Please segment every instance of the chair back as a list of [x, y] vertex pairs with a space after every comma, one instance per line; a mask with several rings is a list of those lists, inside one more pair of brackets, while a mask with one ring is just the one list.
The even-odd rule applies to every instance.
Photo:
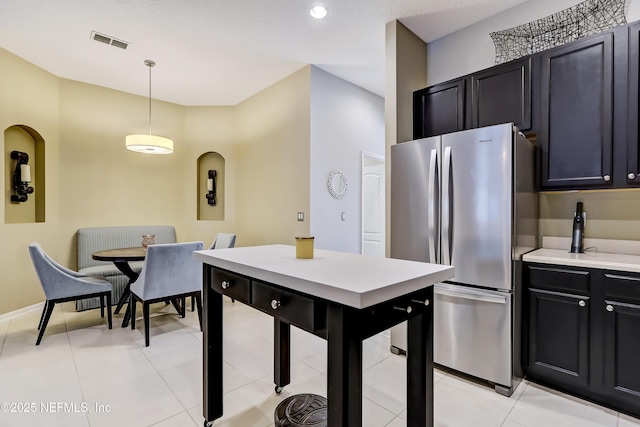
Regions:
[[102, 292], [111, 288], [111, 285], [100, 279], [88, 277], [66, 268], [56, 262], [46, 254], [39, 243], [34, 242], [29, 245], [29, 251], [33, 264], [47, 300], [54, 300], [58, 299], [91, 294], [97, 292]]
[[218, 233], [216, 238], [209, 249], [215, 249], [234, 248], [236, 239], [236, 234]]
[[183, 243], [157, 244], [148, 246], [146, 256], [141, 273], [138, 278], [131, 286], [132, 291], [144, 300], [148, 300], [198, 291], [202, 290], [202, 263], [194, 258], [193, 251], [203, 250], [203, 242], [187, 242]]

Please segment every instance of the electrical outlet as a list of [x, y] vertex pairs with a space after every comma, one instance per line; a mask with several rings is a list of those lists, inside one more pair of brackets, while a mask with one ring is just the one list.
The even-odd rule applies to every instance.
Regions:
[[297, 215], [297, 220], [300, 221], [304, 221], [304, 212], [298, 212]]

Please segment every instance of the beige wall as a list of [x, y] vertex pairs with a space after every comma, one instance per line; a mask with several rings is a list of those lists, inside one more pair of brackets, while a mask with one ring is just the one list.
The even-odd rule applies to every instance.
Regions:
[[[294, 235], [308, 233], [308, 221], [297, 223], [296, 211], [309, 209], [309, 66], [234, 107], [186, 107], [153, 100], [152, 133], [174, 138], [175, 151], [172, 155], [154, 156], [127, 151], [123, 145], [126, 134], [148, 132], [148, 99], [100, 87], [58, 78], [0, 48], [0, 134], [13, 125], [26, 125], [38, 131], [45, 141], [47, 194], [46, 205], [46, 221], [41, 223], [8, 224], [6, 219], [0, 222], [0, 271], [4, 272], [0, 286], [0, 315], [43, 301], [44, 297], [28, 255], [27, 244], [37, 240], [51, 256], [62, 264], [75, 269], [76, 263], [75, 230], [88, 226], [163, 224], [175, 225], [179, 241], [202, 240], [209, 246], [218, 232], [234, 232], [238, 234], [238, 246], [261, 243], [291, 243]], [[198, 221], [198, 187], [197, 164], [199, 156], [212, 150], [225, 158], [225, 220]], [[4, 212], [8, 197], [2, 197], [0, 212]], [[1, 163], [3, 178], [6, 174], [4, 159]]]
[[[0, 269], [2, 276], [0, 283], [0, 314], [42, 301], [43, 295], [37, 280], [28, 254], [27, 245], [33, 241], [38, 241], [49, 250], [53, 257], [60, 257], [65, 251], [64, 246], [57, 245], [60, 237], [59, 222], [58, 184], [59, 132], [59, 79], [52, 75], [5, 51], [0, 49], [0, 111], [0, 135], [4, 141], [4, 130], [15, 125], [25, 125], [37, 130], [45, 142], [45, 157], [51, 161], [46, 170], [47, 193], [49, 197], [46, 204], [46, 222], [23, 224], [7, 224], [4, 218], [0, 223]], [[2, 197], [0, 201], [0, 212], [5, 212], [5, 204], [10, 202], [8, 198]], [[3, 179], [5, 175], [5, 160], [0, 163]]]
[[239, 119], [237, 155], [237, 212], [238, 228], [243, 231], [243, 245], [255, 245], [271, 243], [294, 244], [295, 235], [308, 235], [310, 230], [308, 214], [303, 222], [297, 222], [297, 211], [309, 213], [310, 209], [310, 85], [311, 67], [307, 66], [237, 106]]
[[546, 193], [540, 193], [540, 234], [550, 236], [571, 237], [573, 216], [577, 202], [583, 202], [584, 209], [587, 213], [584, 235], [588, 238], [626, 240], [640, 240], [640, 188], [631, 190], [611, 190], [593, 191]]
[[[188, 195], [188, 199], [194, 201], [186, 207], [191, 210], [188, 215], [189, 220], [185, 225], [185, 240], [203, 240], [206, 247], [210, 245], [218, 232], [234, 233], [238, 234], [236, 246], [245, 246], [243, 232], [237, 228], [236, 207], [236, 183], [237, 161], [235, 152], [237, 120], [236, 107], [224, 106], [226, 107], [189, 107], [185, 109], [185, 118], [184, 122], [186, 146], [188, 152], [187, 169], [185, 176], [184, 189]], [[224, 178], [218, 181], [220, 185], [224, 184], [224, 189], [219, 188], [224, 194], [224, 220], [197, 220], [197, 198], [202, 198], [204, 194], [198, 194], [196, 184], [199, 178], [197, 174], [197, 162], [202, 153], [214, 152], [225, 158]]]
[[427, 77], [427, 45], [397, 20], [386, 24], [386, 41], [385, 64], [386, 70], [385, 83], [385, 126], [386, 190], [386, 254], [389, 255], [390, 229], [390, 191], [391, 163], [390, 146], [397, 143], [413, 140], [413, 91], [426, 87]]

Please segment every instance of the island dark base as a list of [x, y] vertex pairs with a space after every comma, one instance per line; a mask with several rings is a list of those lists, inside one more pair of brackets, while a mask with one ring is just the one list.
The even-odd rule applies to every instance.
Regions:
[[[407, 427], [433, 427], [433, 312], [432, 308], [433, 288], [429, 287], [405, 296], [361, 310], [286, 289], [204, 264], [203, 271], [203, 415], [207, 426], [223, 415], [223, 356], [222, 347], [223, 329], [222, 294], [230, 295], [227, 291], [230, 276], [237, 282], [236, 289], [245, 283], [248, 291], [243, 295], [233, 294], [234, 299], [274, 316], [274, 380], [276, 392], [290, 383], [290, 324], [328, 340], [327, 397], [327, 427], [362, 427], [362, 341], [403, 321], [408, 320], [407, 393]], [[271, 303], [265, 304], [262, 295], [274, 295]], [[224, 290], [217, 283], [224, 276], [227, 286]], [[279, 301], [282, 293], [286, 294], [281, 307]]]

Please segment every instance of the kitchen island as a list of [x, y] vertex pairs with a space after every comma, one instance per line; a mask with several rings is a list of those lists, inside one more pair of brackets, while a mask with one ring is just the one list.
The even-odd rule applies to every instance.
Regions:
[[193, 255], [203, 263], [203, 415], [207, 426], [223, 415], [222, 294], [274, 316], [274, 381], [277, 394], [290, 382], [290, 325], [295, 325], [328, 341], [327, 374], [327, 422], [329, 427], [362, 427], [362, 341], [367, 338], [403, 321], [408, 320], [407, 393], [407, 427], [433, 426], [433, 294], [432, 285], [454, 277], [454, 267], [395, 259], [367, 257], [360, 255], [321, 250], [316, 250], [314, 259], [295, 259], [295, 246], [269, 245], [241, 248], [197, 251]]

